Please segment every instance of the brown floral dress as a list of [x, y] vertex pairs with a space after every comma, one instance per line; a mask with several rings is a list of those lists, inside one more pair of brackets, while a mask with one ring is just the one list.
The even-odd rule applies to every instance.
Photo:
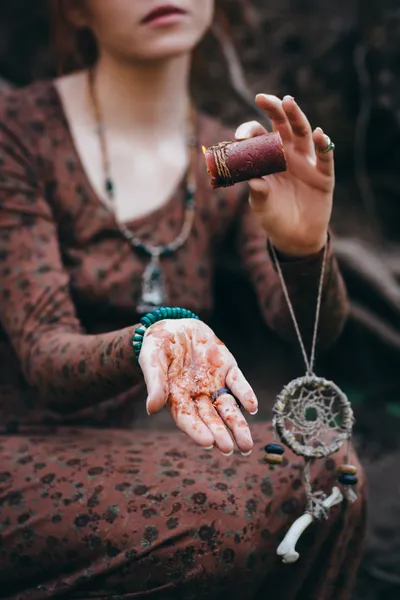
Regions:
[[[0, 597], [9, 599], [86, 598], [218, 599], [228, 592], [231, 598], [275, 598], [279, 600], [348, 600], [361, 553], [365, 516], [364, 482], [361, 474], [356, 504], [336, 506], [327, 522], [310, 527], [300, 544], [301, 558], [294, 566], [282, 565], [274, 550], [290, 524], [305, 509], [298, 459], [288, 451], [282, 468], [271, 471], [263, 461], [262, 447], [272, 438], [269, 424], [251, 425], [256, 447], [249, 458], [237, 453], [228, 458], [215, 451], [204, 451], [177, 431], [162, 433], [134, 430], [133, 406], [144, 405], [144, 383], [128, 340], [136, 323], [141, 277], [148, 258], [133, 251], [117, 229], [114, 217], [95, 195], [80, 162], [54, 84], [44, 81], [21, 91], [9, 93], [0, 101]], [[276, 273], [268, 254], [265, 236], [249, 211], [243, 186], [212, 192], [199, 151], [197, 209], [194, 227], [186, 246], [163, 260], [169, 304], [189, 308], [207, 320], [213, 311], [213, 280], [218, 254], [231, 230], [236, 230], [241, 262], [254, 285], [265, 322], [290, 341], [294, 333]], [[284, 274], [305, 338], [311, 335], [321, 255], [303, 260], [283, 263]], [[183, 221], [183, 184], [162, 208], [128, 224], [139, 238], [158, 244], [174, 240]], [[345, 291], [334, 258], [330, 253], [323, 295], [319, 348], [327, 347], [340, 332], [347, 310]], [[208, 146], [231, 135], [219, 123], [199, 115], [199, 144]], [[344, 459], [339, 455], [313, 467], [312, 476], [322, 490], [330, 491], [335, 481], [335, 463]]]

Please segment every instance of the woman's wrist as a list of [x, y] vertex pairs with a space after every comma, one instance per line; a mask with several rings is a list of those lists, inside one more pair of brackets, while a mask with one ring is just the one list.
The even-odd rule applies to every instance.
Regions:
[[131, 339], [132, 346], [135, 352], [136, 358], [139, 362], [139, 357], [146, 332], [151, 326], [160, 321], [169, 319], [173, 320], [182, 319], [194, 319], [199, 320], [199, 317], [191, 311], [180, 307], [161, 307], [159, 308], [147, 313], [140, 319], [140, 326], [135, 329]]
[[279, 258], [284, 261], [287, 262], [312, 258], [320, 254], [325, 247], [329, 240], [329, 233], [327, 232], [318, 241], [311, 244], [298, 245], [275, 243], [271, 240], [269, 240]]

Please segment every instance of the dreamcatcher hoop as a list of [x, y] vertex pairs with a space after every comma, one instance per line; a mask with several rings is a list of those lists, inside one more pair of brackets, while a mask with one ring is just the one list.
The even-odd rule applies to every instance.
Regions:
[[[345, 393], [333, 382], [317, 376], [308, 374], [292, 381], [286, 385], [277, 397], [273, 410], [273, 424], [280, 440], [296, 454], [310, 459], [327, 457], [340, 449], [346, 440], [350, 440], [354, 419], [353, 411]], [[318, 434], [332, 434], [337, 431], [336, 437], [329, 443], [325, 443]], [[287, 428], [288, 422], [294, 426], [292, 430]], [[312, 411], [312, 418], [306, 416]]]

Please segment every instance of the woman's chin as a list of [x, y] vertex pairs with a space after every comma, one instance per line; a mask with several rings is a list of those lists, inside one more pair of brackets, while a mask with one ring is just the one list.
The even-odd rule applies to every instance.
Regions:
[[140, 45], [140, 48], [136, 49], [136, 52], [132, 52], [131, 57], [132, 59], [136, 58], [143, 61], [160, 61], [175, 58], [184, 55], [190, 54], [198, 44], [200, 37], [201, 36], [194, 38], [193, 33], [191, 35], [182, 33], [181, 36], [175, 32], [174, 34], [156, 36], [152, 36], [152, 39], [147, 41]]

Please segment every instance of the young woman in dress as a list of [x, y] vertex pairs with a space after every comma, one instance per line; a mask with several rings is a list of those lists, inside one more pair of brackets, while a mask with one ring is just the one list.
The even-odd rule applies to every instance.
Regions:
[[[67, 47], [84, 59], [94, 50], [94, 61], [54, 81], [39, 82], [0, 98], [0, 337], [1, 369], [0, 580], [5, 598], [220, 598], [227, 592], [233, 598], [348, 600], [360, 557], [364, 527], [365, 501], [361, 474], [356, 504], [334, 508], [328, 520], [303, 535], [301, 559], [291, 567], [282, 564], [275, 550], [283, 534], [305, 507], [298, 459], [288, 451], [282, 467], [271, 471], [263, 460], [263, 446], [273, 438], [268, 424], [248, 424], [246, 414], [257, 412], [257, 399], [231, 354], [206, 323], [213, 309], [213, 277], [217, 256], [233, 226], [237, 229], [241, 260], [254, 286], [265, 323], [289, 340], [295, 340], [293, 326], [266, 240], [275, 248], [304, 339], [311, 340], [318, 283], [325, 249], [328, 243], [318, 348], [328, 347], [339, 334], [347, 313], [346, 293], [329, 245], [328, 231], [334, 185], [333, 152], [323, 131], [313, 129], [293, 98], [259, 94], [257, 100], [283, 138], [289, 171], [216, 192], [211, 189], [200, 148], [234, 136], [222, 123], [196, 111], [189, 90], [192, 53], [214, 19], [214, 0], [84, 0], [53, 0], [54, 24]], [[192, 311], [200, 318], [165, 319], [147, 330], [137, 364], [132, 347], [132, 336], [150, 299]], [[134, 429], [133, 408], [140, 405], [151, 415], [168, 409], [178, 429], [168, 434]], [[312, 470], [312, 478], [328, 493], [335, 483], [335, 463], [344, 459], [341, 452]], [[258, 135], [264, 131], [259, 123], [244, 123], [236, 132], [237, 139]]]

